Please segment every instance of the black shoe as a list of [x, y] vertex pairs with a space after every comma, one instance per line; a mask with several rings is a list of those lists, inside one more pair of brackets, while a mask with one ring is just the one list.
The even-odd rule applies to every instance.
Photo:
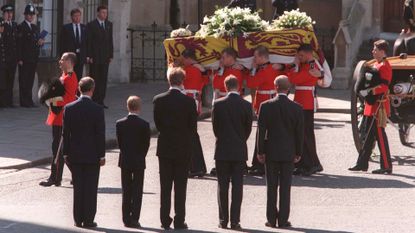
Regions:
[[292, 225], [288, 220], [287, 222], [280, 224], [278, 224], [278, 227], [281, 228], [287, 228], [292, 227]]
[[297, 175], [295, 176], [299, 175], [303, 175], [302, 174], [303, 169], [301, 168], [297, 168], [293, 170], [293, 175]]
[[273, 224], [269, 222], [266, 222], [265, 225], [266, 227], [275, 228], [276, 228], [276, 224]]
[[313, 175], [312, 174], [312, 173], [311, 169], [299, 168], [298, 168], [293, 171], [293, 175], [309, 176]]
[[71, 185], [73, 185], [73, 181], [71, 179], [70, 184]]
[[96, 222], [92, 222], [90, 223], [84, 223], [83, 226], [85, 228], [94, 228], [98, 226]]
[[82, 223], [76, 223], [75, 221], [74, 226], [80, 228], [82, 227]]
[[324, 170], [321, 164], [320, 163], [317, 167], [317, 172], [322, 172]]
[[124, 226], [128, 228], [141, 228], [141, 227], [140, 223], [136, 222], [132, 222], [134, 223], [125, 223]]
[[355, 167], [348, 168], [349, 171], [365, 171], [365, 172], [369, 169], [366, 167], [362, 167], [358, 165], [353, 166]]
[[378, 170], [373, 170], [372, 173], [375, 174], [392, 174], [392, 169], [376, 169]]
[[57, 187], [61, 186], [61, 181], [57, 182], [56, 182], [53, 184]]
[[242, 230], [242, 228], [240, 224], [239, 223], [237, 224], [231, 224], [231, 229], [234, 230], [238, 230], [238, 231]]
[[49, 187], [56, 184], [55, 183], [55, 182], [51, 180], [46, 180], [48, 181], [43, 181], [39, 183], [40, 186]]
[[227, 224], [225, 223], [220, 223], [219, 222], [218, 227], [222, 229], [227, 229]]
[[201, 171], [199, 172], [190, 172], [188, 176], [189, 178], [193, 178], [198, 177], [200, 178], [204, 176], [205, 174], [206, 173]]
[[165, 230], [170, 230], [171, 229], [170, 225], [161, 225], [161, 229], [162, 228]]
[[255, 176], [262, 176], [266, 173], [261, 169], [257, 169], [253, 170], [251, 170], [247, 173], [250, 175]]
[[188, 225], [186, 223], [182, 223], [180, 224], [174, 224], [174, 228], [177, 229], [188, 229]]
[[217, 175], [216, 168], [212, 168], [210, 172], [210, 175], [215, 176]]

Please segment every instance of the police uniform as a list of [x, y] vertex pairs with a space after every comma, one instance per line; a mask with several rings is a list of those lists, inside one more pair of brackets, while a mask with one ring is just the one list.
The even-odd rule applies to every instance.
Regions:
[[221, 98], [227, 96], [227, 92], [226, 90], [224, 81], [229, 75], [233, 75], [234, 76], [238, 79], [239, 83], [239, 92], [242, 96], [243, 94], [243, 88], [244, 76], [242, 71], [238, 69], [236, 69], [231, 66], [229, 67], [222, 67], [218, 69], [218, 70], [214, 72], [213, 84], [214, 94], [214, 98], [215, 100], [219, 98]]
[[[185, 91], [186, 95], [194, 99], [197, 107], [198, 114], [200, 114], [202, 106], [201, 97], [203, 87], [209, 82], [209, 80], [205, 73], [203, 73], [196, 67], [192, 65], [183, 67], [186, 74], [183, 84]], [[192, 153], [189, 172], [189, 176], [192, 177], [196, 176], [203, 177], [207, 170], [202, 148], [199, 136], [197, 132], [192, 138]]]
[[380, 158], [380, 165], [381, 169], [372, 172], [380, 174], [386, 173], [390, 174], [392, 171], [392, 165], [388, 140], [385, 130], [387, 119], [390, 115], [390, 102], [388, 97], [389, 85], [392, 80], [392, 69], [388, 61], [385, 58], [382, 62], [377, 62], [372, 66], [379, 72], [379, 76], [372, 76], [382, 79], [382, 82], [377, 86], [370, 88], [369, 95], [379, 96], [380, 98], [372, 104], [367, 101], [365, 101], [364, 117], [363, 122], [364, 125], [366, 138], [362, 150], [360, 151], [356, 166], [348, 170], [355, 171], [367, 171], [369, 159], [372, 152], [374, 142], [377, 141], [378, 147], [381, 155]]
[[[275, 78], [284, 72], [276, 70], [272, 67], [273, 65], [269, 62], [263, 64], [258, 66], [256, 70], [255, 74], [251, 73], [247, 80], [247, 87], [253, 89], [257, 89], [255, 94], [255, 98], [253, 99], [252, 104], [256, 114], [259, 114], [260, 105], [264, 102], [276, 96], [276, 92], [274, 82]], [[252, 165], [251, 169], [250, 174], [255, 175], [263, 175], [265, 172], [264, 165], [259, 162], [257, 158], [257, 146], [255, 146], [254, 153], [252, 160]]]
[[298, 103], [302, 106], [304, 115], [304, 149], [302, 157], [301, 155], [301, 160], [297, 165], [303, 175], [308, 175], [317, 171], [322, 171], [322, 167], [317, 154], [316, 147], [316, 143], [314, 129], [314, 113], [317, 107], [317, 102], [315, 94], [316, 90], [315, 87], [320, 79], [324, 78], [324, 75], [322, 71], [321, 77], [314, 77], [308, 72], [316, 67], [318, 63], [314, 60], [307, 63], [300, 64], [299, 67], [292, 68], [288, 75], [290, 81], [295, 87], [295, 94], [294, 101]]
[[[24, 62], [19, 67], [19, 83], [20, 105], [23, 107], [35, 107], [32, 99], [32, 92], [37, 64], [39, 58], [40, 50], [40, 46], [38, 45], [39, 35], [39, 28], [34, 24], [30, 23], [25, 20], [18, 27], [18, 59], [16, 60]], [[35, 9], [33, 5], [27, 5], [24, 13], [25, 15], [30, 14], [35, 15]]]
[[[9, 22], [5, 21], [4, 24], [4, 32], [2, 33], [3, 43], [5, 50], [4, 52], [6, 57], [4, 66], [5, 90], [4, 95], [3, 102], [6, 107], [13, 107], [13, 88], [15, 75], [16, 71], [17, 61], [17, 33], [18, 27], [16, 22], [10, 21]], [[14, 11], [13, 5], [5, 5], [0, 9], [4, 12], [10, 12]]]
[[[58, 113], [50, 110], [46, 122], [47, 125], [52, 126], [52, 137], [53, 135], [52, 147], [53, 159], [51, 165], [51, 174], [49, 178], [46, 182], [41, 182], [41, 185], [45, 186], [49, 186], [55, 184], [58, 186], [60, 185], [62, 179], [63, 165], [63, 153], [58, 153], [59, 144], [61, 140], [63, 119], [63, 107], [68, 104], [76, 100], [76, 96], [78, 84], [76, 73], [73, 72], [63, 73], [60, 79], [65, 89], [65, 93], [62, 98], [64, 99], [60, 101], [53, 102], [50, 104], [61, 109]], [[59, 156], [56, 165], [54, 162], [57, 155]]]
[[5, 46], [3, 34], [5, 33], [0, 33], [0, 108], [2, 108], [6, 106], [5, 103], [5, 83], [6, 85], [5, 72], [6, 61]]

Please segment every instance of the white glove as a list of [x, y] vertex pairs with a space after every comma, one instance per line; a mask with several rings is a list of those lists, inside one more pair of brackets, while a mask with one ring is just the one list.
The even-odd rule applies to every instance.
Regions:
[[371, 90], [369, 89], [365, 89], [363, 90], [362, 90], [358, 93], [363, 97], [369, 96], [368, 95]]

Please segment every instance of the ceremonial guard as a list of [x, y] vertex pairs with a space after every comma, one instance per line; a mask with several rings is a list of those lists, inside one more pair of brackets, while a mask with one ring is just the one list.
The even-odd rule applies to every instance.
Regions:
[[[260, 105], [264, 102], [275, 97], [276, 93], [274, 82], [275, 78], [283, 73], [282, 68], [283, 70], [284, 66], [277, 64], [271, 64], [269, 60], [269, 53], [268, 49], [264, 46], [259, 46], [255, 49], [254, 56], [254, 65], [251, 74], [247, 80], [247, 86], [252, 89], [256, 89], [255, 97], [253, 100], [253, 108], [255, 109], [255, 113], [259, 114]], [[256, 154], [256, 147], [252, 161], [252, 166], [249, 172], [252, 175], [262, 175], [265, 173], [263, 164], [259, 163]]]
[[2, 101], [3, 106], [8, 107], [13, 107], [13, 88], [16, 70], [17, 62], [17, 30], [18, 28], [17, 23], [12, 21], [14, 12], [14, 7], [9, 4], [2, 6], [3, 18], [3, 22], [4, 30], [1, 34], [2, 39], [4, 48], [5, 63], [3, 65], [4, 73], [2, 76], [5, 82], [4, 85], [5, 89], [4, 92], [3, 97], [0, 97]]
[[[186, 95], [194, 99], [196, 103], [198, 114], [200, 114], [202, 109], [202, 102], [201, 98], [202, 92], [203, 87], [209, 82], [209, 78], [206, 75], [207, 73], [204, 67], [197, 63], [196, 58], [195, 51], [191, 49], [187, 49], [182, 52], [182, 64], [184, 65], [185, 77], [183, 84]], [[193, 178], [194, 176], [203, 177], [207, 170], [199, 135], [198, 135], [197, 131], [193, 138], [192, 148], [191, 165], [190, 163], [189, 177]]]
[[[392, 80], [392, 69], [386, 58], [388, 47], [388, 43], [384, 40], [381, 40], [374, 42], [374, 47], [372, 52], [373, 56], [376, 61], [372, 68], [379, 74], [375, 75], [371, 73], [365, 73], [374, 79], [380, 79], [374, 86], [359, 91], [360, 95], [365, 98], [365, 104], [363, 126], [366, 130], [362, 149], [359, 153], [359, 157], [355, 166], [348, 169], [351, 171], [367, 171], [369, 159], [372, 152], [375, 140], [377, 141], [379, 150], [381, 154], [380, 159], [380, 164], [381, 168], [373, 171], [374, 174], [392, 174], [392, 165], [387, 135], [386, 136], [385, 129], [387, 124], [387, 120], [390, 114], [390, 102], [388, 97], [389, 85]], [[376, 100], [372, 103], [369, 103], [368, 97], [371, 97]]]
[[220, 68], [216, 71], [213, 79], [214, 99], [221, 98], [227, 96], [227, 94], [224, 81], [226, 80], [224, 79], [230, 75], [235, 76], [239, 82], [239, 93], [243, 96], [243, 88], [244, 76], [242, 71], [243, 67], [240, 65], [236, 64], [237, 52], [233, 48], [229, 47], [230, 48], [225, 48], [222, 52], [220, 63]]
[[39, 56], [40, 52], [40, 48], [43, 44], [44, 40], [40, 38], [39, 33], [40, 35], [38, 26], [32, 23], [34, 19], [36, 12], [35, 7], [30, 4], [25, 7], [24, 15], [25, 19], [18, 27], [18, 33], [17, 42], [18, 53], [19, 75], [19, 86], [20, 102], [20, 106], [25, 107], [33, 107], [35, 106], [32, 99], [32, 90], [34, 82], [36, 69]]
[[[73, 53], [64, 53], [59, 61], [62, 72], [60, 79], [65, 89], [65, 93], [63, 97], [58, 97], [47, 100], [46, 102], [49, 106], [49, 112], [46, 124], [52, 126], [52, 134], [53, 138], [52, 145], [52, 149], [53, 157], [51, 165], [51, 173], [49, 178], [45, 181], [40, 182], [40, 185], [46, 187], [54, 185], [59, 187], [61, 184], [64, 164], [62, 151], [59, 150], [61, 145], [62, 128], [63, 122], [63, 110], [64, 106], [76, 100], [76, 94], [78, 86], [78, 80], [74, 71], [73, 68], [76, 63], [76, 55]], [[58, 156], [58, 159], [55, 157]]]
[[316, 90], [315, 87], [319, 80], [324, 80], [324, 73], [318, 63], [313, 56], [313, 47], [309, 44], [302, 44], [298, 49], [294, 64], [292, 65], [288, 76], [292, 84], [295, 85], [295, 94], [294, 101], [298, 103], [302, 106], [304, 113], [304, 150], [303, 155], [299, 163], [297, 168], [294, 172], [294, 174], [308, 176], [317, 172], [321, 172], [323, 169], [319, 160], [316, 149], [316, 143], [314, 131], [314, 115], [317, 105], [315, 94]]

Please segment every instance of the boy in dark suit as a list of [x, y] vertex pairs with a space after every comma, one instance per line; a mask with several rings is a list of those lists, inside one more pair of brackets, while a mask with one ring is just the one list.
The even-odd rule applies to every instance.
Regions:
[[123, 222], [126, 227], [135, 228], [141, 227], [139, 220], [141, 209], [143, 190], [144, 172], [146, 165], [145, 160], [150, 144], [150, 128], [148, 122], [139, 117], [139, 115], [141, 108], [141, 99], [136, 96], [130, 96], [127, 101], [127, 107], [129, 112], [128, 116], [121, 119], [116, 122], [116, 132], [118, 143], [120, 149], [119, 166], [121, 169], [121, 177], [123, 194], [122, 197], [122, 204]]
[[226, 228], [229, 220], [229, 207], [228, 203], [229, 189], [229, 183], [232, 182], [232, 198], [230, 218], [231, 224], [231, 228], [235, 230], [241, 230], [240, 221], [240, 212], [242, 200], [243, 186], [243, 175], [246, 167], [247, 153], [247, 144], [246, 142], [250, 135], [252, 127], [253, 114], [251, 104], [242, 98], [239, 93], [239, 81], [235, 76], [229, 75], [225, 80], [225, 85], [228, 93], [226, 97], [221, 98], [215, 101], [212, 113], [212, 121], [214, 133], [216, 138], [215, 158], [215, 166], [217, 171], [218, 185], [219, 221], [219, 228]]

